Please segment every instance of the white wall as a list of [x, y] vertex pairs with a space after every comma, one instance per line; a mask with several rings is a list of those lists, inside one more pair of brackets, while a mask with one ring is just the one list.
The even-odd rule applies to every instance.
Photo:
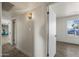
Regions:
[[57, 20], [57, 41], [68, 42], [68, 43], [79, 44], [79, 36], [69, 35], [67, 33], [67, 21], [71, 20], [76, 19], [78, 18], [79, 20], [79, 15], [73, 15], [75, 16], [70, 16], [61, 18], [57, 18], [56, 22]]
[[2, 36], [2, 44], [4, 44], [8, 43], [12, 44], [12, 21], [10, 20], [12, 20], [10, 12], [4, 11], [3, 9], [2, 14], [1, 24], [5, 24], [9, 26], [9, 36], [4, 37], [6, 36]]
[[46, 28], [47, 14], [47, 6], [42, 6], [37, 8], [33, 10], [32, 9], [34, 23], [34, 56], [39, 57], [43, 57], [47, 56], [47, 37]]
[[30, 11], [27, 12], [32, 12], [32, 19], [30, 22], [27, 18], [26, 15], [18, 15], [16, 18], [16, 47], [27, 55], [29, 56], [42, 57], [47, 56], [47, 39], [46, 28], [47, 14], [47, 7], [45, 6], [40, 6], [42, 7], [38, 7]]
[[75, 18], [79, 18], [79, 6], [78, 8], [79, 4], [78, 2], [72, 3], [74, 2], [59, 2], [61, 3], [57, 2], [59, 3], [54, 3], [53, 6], [52, 6], [54, 11], [55, 11], [57, 18], [56, 20], [57, 24], [57, 41], [67, 42], [77, 44], [79, 44], [79, 39], [78, 41], [79, 37], [79, 36], [69, 35], [67, 35], [67, 21]]
[[16, 47], [21, 51], [27, 55], [29, 56], [33, 56], [33, 49], [34, 45], [33, 47], [34, 36], [34, 32], [33, 34], [34, 30], [34, 25], [32, 19], [30, 22], [27, 18], [26, 15], [18, 15], [16, 18], [16, 26], [15, 27], [16, 31], [15, 35], [16, 33], [16, 40], [15, 38], [16, 42]]

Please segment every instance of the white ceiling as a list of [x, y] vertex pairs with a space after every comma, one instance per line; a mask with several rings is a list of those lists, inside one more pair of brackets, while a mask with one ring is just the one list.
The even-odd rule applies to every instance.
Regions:
[[61, 3], [57, 2], [59, 3], [56, 2], [55, 4], [52, 2], [9, 2], [12, 3], [14, 6], [11, 11], [12, 13], [13, 15], [13, 13], [16, 14], [21, 14], [31, 10], [39, 6], [47, 5], [52, 4], [52, 7], [54, 11], [55, 12], [57, 17], [61, 17], [73, 15], [79, 14], [79, 2], [73, 2], [75, 3], [69, 2], [59, 2]]
[[69, 2], [59, 2], [54, 4], [53, 2], [49, 3], [51, 2], [11, 2], [14, 6], [12, 10], [12, 13], [14, 11], [16, 13], [24, 13], [28, 11], [29, 10], [31, 10], [39, 6], [47, 5], [52, 4], [52, 7], [54, 11], [55, 12], [57, 17], [61, 17], [68, 16], [72, 15], [79, 14], [79, 2], [73, 2], [75, 3]]
[[79, 2], [57, 2], [59, 3], [52, 4], [52, 7], [54, 11], [55, 12], [57, 17], [63, 17], [75, 15], [79, 15]]
[[31, 9], [35, 8], [39, 6], [46, 5], [50, 4], [50, 2], [11, 2], [14, 6], [12, 9], [12, 11], [14, 11], [18, 13], [21, 13], [29, 11], [27, 10], [33, 10]]
[[48, 3], [40, 2], [12, 2], [12, 3], [15, 7], [13, 8], [17, 10], [21, 9], [25, 9], [32, 8], [45, 4], [46, 4]]

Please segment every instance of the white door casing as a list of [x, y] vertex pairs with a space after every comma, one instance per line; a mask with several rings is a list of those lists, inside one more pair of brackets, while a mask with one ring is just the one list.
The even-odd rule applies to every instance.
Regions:
[[49, 5], [49, 57], [54, 57], [56, 53], [56, 15], [53, 10], [52, 5]]

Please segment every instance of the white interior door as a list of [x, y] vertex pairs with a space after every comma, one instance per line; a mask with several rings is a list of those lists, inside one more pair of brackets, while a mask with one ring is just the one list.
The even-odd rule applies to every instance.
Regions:
[[50, 5], [49, 8], [49, 57], [54, 57], [56, 53], [56, 36], [55, 38], [56, 34], [56, 15], [53, 10], [52, 5]]

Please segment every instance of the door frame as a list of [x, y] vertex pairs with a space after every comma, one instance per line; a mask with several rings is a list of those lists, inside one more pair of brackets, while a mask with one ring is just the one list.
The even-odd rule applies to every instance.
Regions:
[[15, 37], [16, 34], [15, 30], [16, 32], [16, 19], [13, 19], [12, 22], [12, 45], [15, 46], [16, 46], [16, 35]]
[[49, 16], [48, 24], [49, 30], [48, 28], [49, 32], [48, 30], [49, 37], [48, 42], [48, 53], [49, 57], [54, 57], [56, 54], [56, 15], [52, 7], [52, 3], [50, 6], [49, 4], [49, 14], [48, 18]]

